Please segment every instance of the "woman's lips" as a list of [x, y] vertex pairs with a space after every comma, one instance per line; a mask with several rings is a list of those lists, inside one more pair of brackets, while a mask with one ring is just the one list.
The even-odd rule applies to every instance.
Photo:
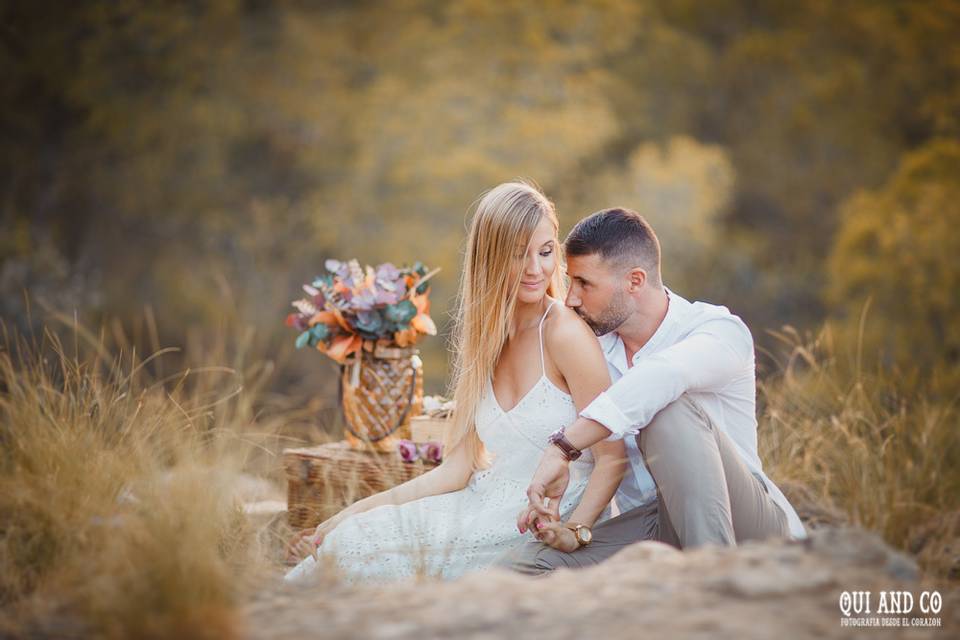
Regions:
[[521, 281], [521, 285], [523, 286], [530, 289], [536, 289], [542, 284], [543, 280], [538, 281], [530, 283]]

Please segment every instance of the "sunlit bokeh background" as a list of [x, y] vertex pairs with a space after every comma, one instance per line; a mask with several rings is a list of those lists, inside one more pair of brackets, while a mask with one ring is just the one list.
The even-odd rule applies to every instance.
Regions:
[[[564, 234], [578, 218], [612, 204], [636, 208], [656, 227], [664, 246], [666, 283], [683, 296], [726, 304], [749, 322], [760, 345], [771, 345], [764, 332], [787, 324], [809, 330], [830, 316], [857, 319], [871, 295], [866, 327], [871, 347], [927, 365], [944, 358], [955, 365], [960, 347], [958, 308], [960, 125], [960, 9], [953, 2], [527, 2], [523, 1], [269, 2], [223, 0], [179, 3], [14, 3], [3, 11], [0, 188], [2, 317], [23, 327], [30, 323], [23, 294], [87, 321], [114, 318], [133, 328], [150, 308], [163, 345], [182, 343], [189, 332], [207, 333], [226, 322], [256, 327], [258, 349], [279, 356], [291, 349], [294, 336], [281, 324], [290, 302], [330, 257], [442, 266], [434, 291], [434, 314], [444, 331], [455, 293], [468, 208], [485, 189], [518, 175], [535, 179], [558, 205]], [[317, 353], [302, 352], [286, 362], [278, 389], [305, 381], [315, 387], [333, 372]], [[447, 376], [443, 337], [425, 341], [429, 390], [441, 391]]]

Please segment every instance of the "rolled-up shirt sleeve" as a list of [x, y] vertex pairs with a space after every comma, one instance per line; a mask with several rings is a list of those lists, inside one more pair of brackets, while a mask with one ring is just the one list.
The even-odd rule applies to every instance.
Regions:
[[738, 317], [732, 316], [706, 321], [685, 338], [655, 354], [641, 359], [606, 391], [602, 393], [579, 414], [583, 417], [599, 422], [612, 433], [609, 439], [614, 440], [638, 431], [647, 425], [659, 411], [688, 391], [706, 391], [721, 388], [737, 377], [754, 370], [754, 354], [752, 337], [747, 327]]

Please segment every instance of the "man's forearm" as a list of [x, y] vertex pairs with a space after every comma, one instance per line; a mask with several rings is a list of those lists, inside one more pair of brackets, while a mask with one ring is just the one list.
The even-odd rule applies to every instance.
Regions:
[[564, 429], [564, 434], [569, 442], [576, 448], [582, 451], [611, 436], [611, 431], [598, 422], [584, 417], [579, 417], [576, 421]]

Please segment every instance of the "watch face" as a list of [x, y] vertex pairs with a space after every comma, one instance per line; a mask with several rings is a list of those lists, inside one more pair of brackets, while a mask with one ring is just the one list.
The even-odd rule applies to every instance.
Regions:
[[589, 528], [585, 527], [581, 527], [578, 531], [580, 537], [584, 544], [589, 544], [592, 540], [592, 532]]

